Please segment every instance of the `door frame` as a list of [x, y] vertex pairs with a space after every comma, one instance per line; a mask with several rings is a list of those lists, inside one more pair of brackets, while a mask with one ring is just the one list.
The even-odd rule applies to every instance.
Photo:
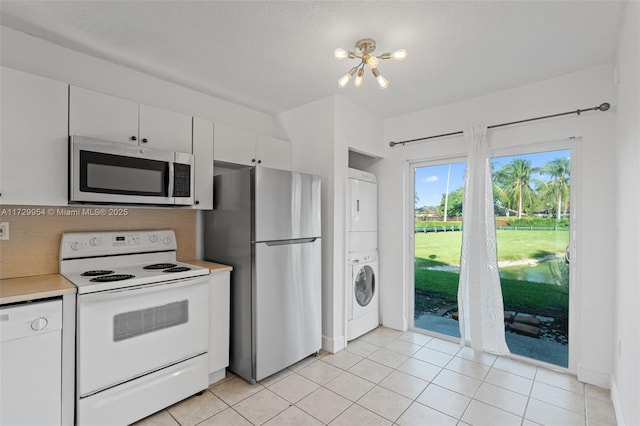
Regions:
[[[410, 331], [418, 332], [454, 342], [459, 342], [459, 338], [439, 333], [431, 330], [419, 329], [415, 328], [414, 322], [415, 310], [415, 204], [407, 209], [407, 215], [406, 224], [408, 238], [406, 264], [407, 289], [406, 300], [408, 312], [407, 324]], [[467, 154], [458, 154], [421, 159], [408, 162], [408, 169], [409, 177], [408, 181], [409, 195], [408, 200], [415, 200], [415, 170], [418, 168], [442, 165], [453, 163], [467, 162]]]
[[[580, 334], [577, 326], [580, 322], [579, 302], [580, 298], [580, 288], [577, 284], [580, 280], [579, 253], [579, 242], [580, 218], [578, 213], [580, 209], [578, 195], [582, 190], [582, 136], [563, 139], [517, 143], [511, 146], [493, 146], [489, 137], [489, 157], [527, 154], [546, 151], [571, 150], [570, 233], [570, 250], [571, 254], [569, 296], [569, 344], [568, 367], [565, 368], [533, 359], [511, 354], [512, 358], [520, 358], [529, 363], [576, 374], [580, 350]], [[415, 286], [415, 236], [414, 223], [415, 205], [408, 205], [408, 201], [414, 200], [415, 192], [415, 168], [432, 166], [467, 160], [467, 153], [457, 153], [455, 154], [415, 159], [408, 159], [406, 171], [408, 177], [406, 187], [408, 191], [405, 220], [405, 231], [407, 236], [405, 268], [406, 286], [406, 300], [407, 314], [406, 323], [410, 331], [418, 331], [414, 326], [415, 302], [414, 298]], [[458, 342], [456, 338], [431, 332], [427, 332], [444, 339]], [[421, 328], [419, 332], [426, 333]]]
[[570, 278], [569, 289], [569, 317], [568, 338], [569, 342], [568, 355], [568, 368], [521, 356], [512, 353], [509, 357], [523, 359], [527, 362], [558, 370], [566, 371], [576, 375], [580, 344], [577, 326], [580, 320], [580, 314], [577, 303], [580, 298], [580, 290], [578, 285], [580, 269], [578, 261], [579, 257], [578, 235], [579, 223], [579, 202], [576, 195], [581, 191], [581, 145], [582, 137], [571, 137], [566, 139], [525, 143], [508, 147], [493, 148], [489, 146], [489, 154], [490, 158], [496, 157], [531, 154], [548, 151], [570, 150], [571, 170], [570, 209], [570, 234], [569, 243], [571, 258], [569, 273]]

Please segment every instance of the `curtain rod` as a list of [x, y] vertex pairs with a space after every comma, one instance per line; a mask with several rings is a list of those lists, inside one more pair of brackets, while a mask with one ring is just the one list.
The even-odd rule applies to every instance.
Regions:
[[[578, 109], [578, 110], [531, 118], [510, 122], [492, 125], [488, 126], [487, 129], [495, 128], [517, 124], [533, 121], [557, 117], [566, 115], [575, 114], [579, 115], [584, 112], [599, 110], [600, 111], [606, 111], [610, 109], [610, 104], [605, 102], [595, 107], [584, 109]], [[397, 145], [403, 145], [414, 142], [456, 135], [463, 134], [463, 131], [458, 131], [414, 139], [395, 142], [389, 142], [389, 146], [393, 147]]]

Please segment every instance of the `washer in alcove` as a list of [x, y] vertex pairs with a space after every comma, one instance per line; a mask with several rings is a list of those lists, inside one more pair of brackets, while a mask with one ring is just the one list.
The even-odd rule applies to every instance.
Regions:
[[378, 256], [377, 251], [371, 251], [367, 252], [361, 252], [351, 253], [348, 260], [350, 273], [349, 292], [347, 301], [348, 305], [347, 326], [347, 340], [350, 341], [375, 328], [379, 325], [379, 317], [378, 294], [379, 290], [377, 277], [378, 275]]

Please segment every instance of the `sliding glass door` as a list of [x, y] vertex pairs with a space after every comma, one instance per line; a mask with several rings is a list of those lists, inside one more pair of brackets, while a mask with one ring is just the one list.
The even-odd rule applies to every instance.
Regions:
[[[493, 198], [496, 229], [498, 267], [504, 304], [504, 322], [507, 344], [511, 353], [562, 367], [569, 367], [570, 288], [573, 281], [571, 248], [576, 237], [570, 223], [576, 212], [571, 190], [576, 181], [571, 172], [573, 140], [555, 143], [531, 145], [505, 150], [495, 150], [491, 162], [493, 177]], [[413, 212], [413, 285], [412, 292], [413, 328], [454, 337], [459, 337], [457, 292], [459, 279], [463, 220], [461, 216], [466, 168], [465, 157], [412, 164], [414, 201]]]
[[505, 324], [507, 345], [512, 353], [568, 368], [569, 323], [570, 245], [571, 187], [571, 150], [555, 150], [505, 156], [498, 156], [491, 159], [493, 170], [498, 262], [505, 310]]
[[414, 328], [425, 330], [454, 337], [459, 337], [457, 293], [459, 277], [462, 221], [462, 206], [466, 163], [457, 158], [450, 161], [422, 163], [414, 166], [414, 256]]

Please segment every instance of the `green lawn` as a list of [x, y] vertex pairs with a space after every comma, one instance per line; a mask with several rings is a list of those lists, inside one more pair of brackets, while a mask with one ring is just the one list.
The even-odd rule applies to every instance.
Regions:
[[[456, 305], [459, 273], [423, 269], [430, 266], [459, 265], [462, 232], [415, 233], [415, 291], [430, 295], [445, 306]], [[564, 319], [568, 317], [568, 289], [557, 285], [501, 278], [501, 283], [505, 309]], [[498, 261], [504, 261], [537, 258], [558, 253], [563, 253], [568, 243], [569, 231], [523, 230], [497, 230], [498, 246]]]
[[[569, 231], [545, 231], [537, 230], [533, 231], [523, 230], [496, 230], [498, 245], [498, 261], [513, 260], [519, 260], [542, 257], [548, 255], [564, 252], [569, 240]], [[415, 233], [415, 258], [417, 267], [445, 265], [459, 265], [462, 231], [419, 233]]]
[[[568, 315], [568, 289], [556, 285], [505, 279], [501, 279], [501, 283], [505, 310], [511, 310], [553, 317], [559, 319], [566, 319]], [[457, 294], [459, 278], [459, 274], [455, 273], [422, 269], [415, 269], [415, 289], [435, 295], [447, 302], [443, 306], [455, 305], [457, 301]]]

